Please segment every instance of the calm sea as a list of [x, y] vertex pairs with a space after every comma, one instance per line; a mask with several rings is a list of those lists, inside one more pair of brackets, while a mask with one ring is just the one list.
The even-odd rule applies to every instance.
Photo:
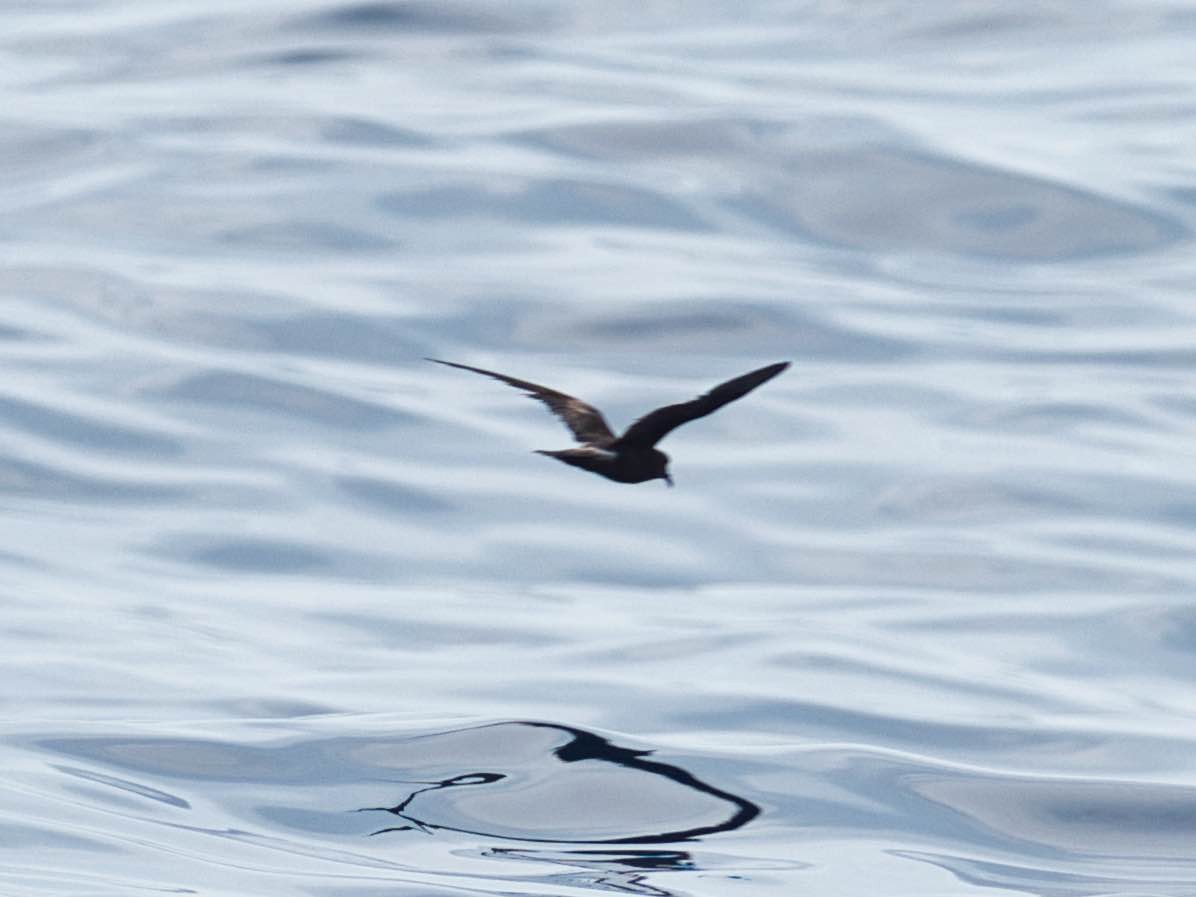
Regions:
[[[147, 893], [324, 897], [544, 895], [1192, 897], [1196, 887], [1196, 5], [1191, 2], [830, 2], [170, 0], [6, 0], [0, 21], [0, 894], [118, 896]], [[765, 363], [793, 361], [783, 377], [666, 440], [677, 484], [617, 485], [531, 453], [569, 446], [568, 433], [542, 408], [501, 383], [425, 362], [442, 357], [550, 385], [598, 404], [615, 426]]]

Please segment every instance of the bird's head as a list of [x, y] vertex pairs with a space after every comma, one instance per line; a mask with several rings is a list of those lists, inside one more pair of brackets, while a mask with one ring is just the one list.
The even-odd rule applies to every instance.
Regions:
[[658, 450], [653, 450], [652, 455], [652, 459], [654, 478], [664, 479], [670, 488], [674, 485], [672, 478], [668, 470], [669, 458], [666, 454]]

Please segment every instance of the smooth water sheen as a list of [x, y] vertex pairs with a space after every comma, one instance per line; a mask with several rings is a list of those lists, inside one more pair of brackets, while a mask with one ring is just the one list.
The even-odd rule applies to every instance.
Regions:
[[[1037, 895], [1196, 895], [1196, 6], [1188, 2], [762, 3], [251, 0], [39, 0], [0, 7], [0, 893], [7, 895], [587, 895]], [[666, 439], [677, 485], [620, 486], [531, 453], [571, 444], [557, 420], [501, 383], [424, 362], [426, 355], [489, 367], [594, 401], [615, 425], [774, 360], [794, 366], [744, 399]]]

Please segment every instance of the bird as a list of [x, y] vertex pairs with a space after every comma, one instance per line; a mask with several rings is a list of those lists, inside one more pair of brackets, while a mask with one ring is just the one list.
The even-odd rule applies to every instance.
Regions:
[[655, 448], [656, 444], [675, 428], [711, 413], [748, 393], [787, 369], [790, 362], [775, 363], [744, 374], [722, 383], [690, 401], [660, 407], [639, 418], [620, 435], [616, 436], [599, 410], [582, 400], [550, 388], [493, 371], [441, 359], [427, 358], [426, 360], [493, 378], [525, 391], [528, 397], [541, 401], [571, 430], [580, 447], [560, 450], [534, 450], [539, 453], [620, 483], [635, 484], [662, 478], [670, 488], [674, 483], [668, 467], [670, 459], [665, 453]]

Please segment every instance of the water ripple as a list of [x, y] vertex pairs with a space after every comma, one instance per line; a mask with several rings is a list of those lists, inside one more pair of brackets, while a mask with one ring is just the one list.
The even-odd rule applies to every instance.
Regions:
[[[1196, 540], [1193, 138], [1195, 16], [1171, 3], [778, 4], [633, 2], [261, 0], [195, 5], [128, 2], [8, 4], [3, 13], [0, 268], [0, 695], [8, 720], [0, 748], [0, 891], [25, 894], [231, 893], [694, 894], [890, 893], [1191, 894], [1195, 544]], [[422, 357], [444, 357], [548, 384], [597, 404], [615, 427], [770, 361], [794, 362], [783, 378], [667, 438], [677, 488], [621, 487], [531, 453], [571, 442], [557, 420], [501, 383], [445, 373]]]

